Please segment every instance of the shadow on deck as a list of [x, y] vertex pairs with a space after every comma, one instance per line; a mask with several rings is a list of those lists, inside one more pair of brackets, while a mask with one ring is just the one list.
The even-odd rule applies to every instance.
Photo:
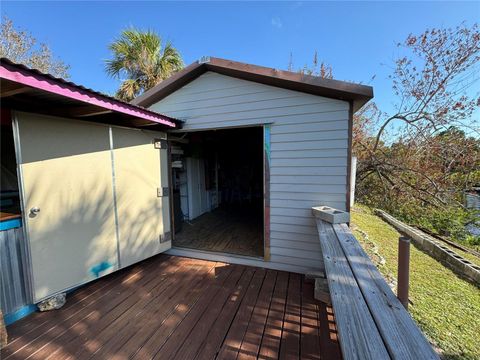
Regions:
[[130, 359], [213, 359], [255, 358], [264, 359], [290, 358], [317, 359], [341, 359], [332, 309], [313, 299], [313, 285], [299, 274], [164, 255], [159, 255], [91, 283], [70, 294], [64, 307], [56, 311], [34, 314], [8, 327], [9, 343], [1, 353], [0, 359]]

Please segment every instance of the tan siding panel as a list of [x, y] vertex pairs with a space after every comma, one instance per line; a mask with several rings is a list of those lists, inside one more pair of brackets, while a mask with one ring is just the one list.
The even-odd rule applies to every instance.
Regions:
[[157, 197], [157, 188], [168, 185], [166, 150], [154, 149], [153, 140], [160, 137], [161, 133], [155, 133], [123, 128], [113, 128], [114, 157], [117, 201], [119, 225], [119, 240], [122, 268], [171, 248], [170, 242], [160, 243], [159, 237], [170, 231], [169, 212], [169, 203], [167, 197]]
[[41, 211], [36, 217], [25, 216], [28, 226], [35, 302], [56, 293], [94, 279], [99, 275], [91, 270], [100, 264], [108, 264], [105, 272], [114, 270], [118, 267], [117, 260], [110, 151], [108, 127], [90, 123], [34, 114], [17, 113], [20, 135], [23, 181], [23, 187], [25, 194], [25, 208], [39, 207]]

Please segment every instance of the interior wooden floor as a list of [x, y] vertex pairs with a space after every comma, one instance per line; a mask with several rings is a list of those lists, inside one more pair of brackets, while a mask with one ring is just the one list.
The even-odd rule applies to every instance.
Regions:
[[257, 257], [263, 257], [263, 217], [262, 213], [246, 206], [240, 207], [232, 206], [228, 208], [219, 208], [213, 211], [204, 214], [190, 222], [184, 222], [182, 226], [182, 230], [176, 234], [173, 242], [173, 246], [178, 247], [211, 251]]
[[331, 309], [313, 299], [313, 285], [298, 274], [163, 255], [159, 255], [129, 268], [110, 275], [84, 286], [68, 296], [66, 305], [60, 310], [33, 314], [8, 327], [9, 343], [1, 352], [1, 359], [174, 359], [278, 359], [337, 359], [341, 357], [336, 335], [334, 318]]

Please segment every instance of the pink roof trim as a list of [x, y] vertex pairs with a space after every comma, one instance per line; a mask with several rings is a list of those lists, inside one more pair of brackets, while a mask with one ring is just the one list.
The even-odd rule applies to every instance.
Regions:
[[27, 68], [16, 68], [13, 70], [9, 68], [3, 62], [0, 66], [0, 77], [9, 80], [38, 89], [63, 96], [97, 106], [110, 110], [148, 120], [171, 127], [176, 127], [175, 123], [165, 116], [119, 101], [88, 91], [67, 83], [62, 80], [56, 81], [46, 75], [42, 76], [41, 73], [36, 74]]

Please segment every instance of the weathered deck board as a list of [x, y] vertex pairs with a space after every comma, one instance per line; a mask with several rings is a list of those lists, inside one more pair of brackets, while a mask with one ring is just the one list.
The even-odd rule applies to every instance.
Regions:
[[388, 286], [380, 272], [371, 261], [351, 232], [346, 224], [334, 224], [333, 228], [347, 258], [364, 298], [370, 309], [378, 329], [385, 342], [388, 351], [393, 359], [439, 359], [437, 355], [409, 314]]
[[343, 356], [347, 359], [363, 359], [380, 360], [391, 359], [385, 347], [383, 340], [371, 315], [368, 307], [364, 300], [348, 261], [343, 251], [332, 226], [321, 221], [317, 221], [318, 228], [324, 259], [324, 263], [333, 306], [335, 310], [336, 316]]
[[313, 288], [301, 275], [251, 267], [160, 255], [101, 279], [81, 288], [69, 296], [65, 307], [57, 311], [34, 314], [7, 328], [11, 337], [9, 344], [1, 353], [0, 359], [87, 359], [94, 358], [125, 359], [129, 358], [146, 359], [204, 359], [240, 357], [245, 358], [277, 359], [281, 353], [297, 359], [341, 358], [339, 345], [335, 338], [335, 325], [325, 305], [313, 299]]

